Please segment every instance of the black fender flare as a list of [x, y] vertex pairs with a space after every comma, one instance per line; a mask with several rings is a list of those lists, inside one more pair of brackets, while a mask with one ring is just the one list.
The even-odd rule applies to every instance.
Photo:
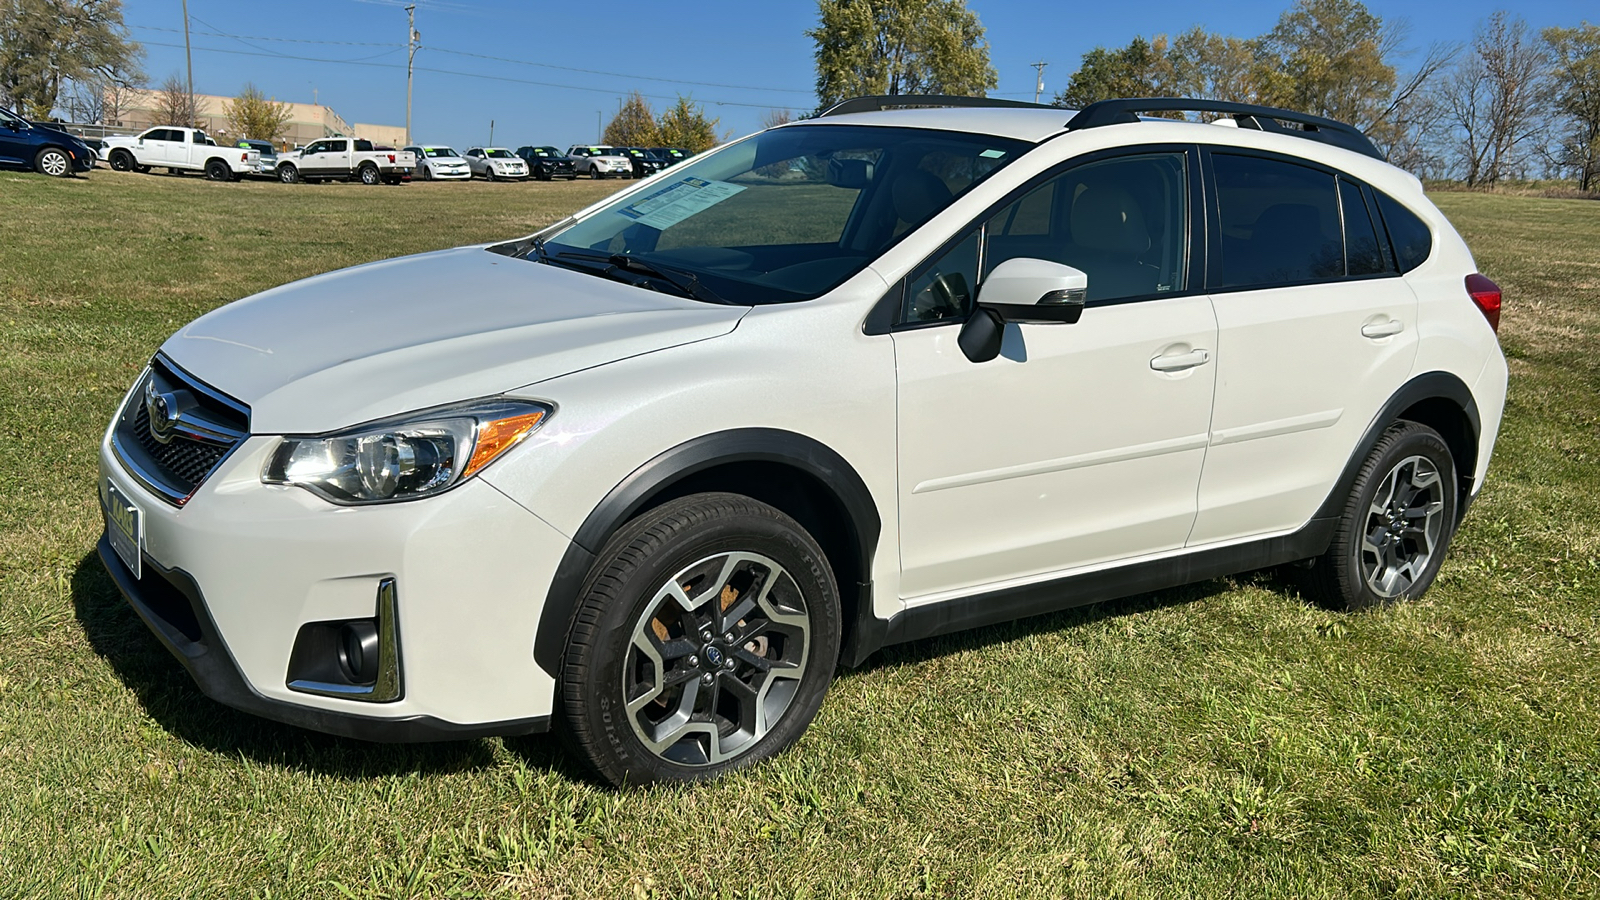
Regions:
[[[1371, 420], [1332, 490], [1314, 515], [1312, 520], [1338, 520], [1361, 467], [1390, 425], [1402, 418], [1402, 413], [1421, 402], [1436, 399], [1448, 400], [1462, 409], [1470, 425], [1470, 437], [1475, 451], [1482, 432], [1481, 416], [1470, 388], [1454, 373], [1434, 371], [1413, 377], [1398, 389]], [[1470, 498], [1462, 495], [1458, 504], [1458, 518], [1464, 516]], [[1475, 473], [1458, 471], [1458, 477], [1469, 485]]]
[[[578, 529], [556, 569], [547, 592], [534, 641], [534, 659], [541, 669], [558, 679], [572, 619], [584, 581], [605, 543], [620, 527], [645, 509], [650, 499], [695, 474], [720, 465], [744, 462], [767, 462], [785, 464], [812, 476], [829, 490], [850, 521], [852, 543], [858, 558], [863, 581], [869, 584], [871, 568], [882, 526], [876, 504], [862, 477], [842, 456], [816, 439], [793, 432], [768, 428], [743, 428], [703, 435], [666, 450], [633, 471], [601, 500]], [[841, 593], [858, 587], [866, 616], [871, 614], [870, 588], [840, 584]]]

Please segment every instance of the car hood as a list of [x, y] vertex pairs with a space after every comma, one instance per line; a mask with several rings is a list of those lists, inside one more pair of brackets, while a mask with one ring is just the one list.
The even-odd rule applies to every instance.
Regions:
[[253, 433], [321, 433], [414, 410], [505, 392], [585, 368], [730, 333], [749, 307], [713, 305], [643, 289], [572, 270], [504, 256], [478, 246], [366, 264], [282, 286], [214, 310], [184, 327], [162, 346], [163, 353], [194, 376], [250, 406]]

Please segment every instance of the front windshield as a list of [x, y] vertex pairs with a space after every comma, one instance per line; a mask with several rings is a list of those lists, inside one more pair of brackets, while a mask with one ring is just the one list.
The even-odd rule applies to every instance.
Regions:
[[672, 169], [672, 180], [651, 190], [631, 193], [546, 239], [545, 257], [560, 265], [584, 256], [623, 254], [693, 274], [729, 302], [749, 305], [810, 299], [833, 289], [976, 184], [1029, 149], [1024, 141], [944, 131], [870, 126], [814, 124], [773, 129]]
[[491, 158], [502, 159], [508, 159], [517, 158], [514, 154], [507, 150], [501, 149], [492, 149], [487, 151], [487, 156]]
[[424, 148], [425, 155], [429, 158], [455, 158], [459, 155], [451, 148], [446, 147], [438, 148], [431, 148]]
[[540, 147], [532, 150], [533, 155], [541, 157], [556, 157], [561, 155], [555, 148], [549, 147]]

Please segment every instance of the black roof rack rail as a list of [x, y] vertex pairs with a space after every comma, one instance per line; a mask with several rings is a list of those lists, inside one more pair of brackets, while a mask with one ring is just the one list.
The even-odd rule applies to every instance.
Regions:
[[933, 95], [880, 95], [859, 97], [843, 101], [818, 114], [818, 118], [830, 116], [877, 111], [898, 108], [926, 108], [991, 107], [1049, 109], [1057, 107], [1021, 101], [982, 97]]
[[[1241, 127], [1301, 137], [1322, 142], [1381, 160], [1385, 158], [1367, 136], [1354, 126], [1328, 118], [1279, 108], [1225, 101], [1178, 98], [1122, 98], [1099, 101], [1088, 105], [1068, 122], [1067, 129], [1075, 130], [1140, 121], [1135, 112], [1207, 112], [1225, 114], [1235, 119]], [[1285, 128], [1282, 121], [1301, 125], [1299, 129]]]

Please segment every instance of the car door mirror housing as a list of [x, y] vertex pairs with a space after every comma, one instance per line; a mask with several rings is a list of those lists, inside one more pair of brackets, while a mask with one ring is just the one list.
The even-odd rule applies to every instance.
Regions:
[[1033, 323], [1074, 324], [1081, 318], [1086, 300], [1088, 281], [1087, 274], [1070, 266], [1034, 258], [1015, 258], [999, 264], [983, 282], [979, 292], [976, 307], [962, 327], [956, 343], [971, 362], [987, 362], [997, 357], [1002, 347], [1005, 325], [1009, 323]]
[[1071, 266], [1035, 258], [1014, 258], [999, 264], [984, 280], [977, 299], [978, 306], [999, 314], [1004, 322], [1074, 324], [1081, 317], [1085, 304], [1088, 286], [1088, 274]]

